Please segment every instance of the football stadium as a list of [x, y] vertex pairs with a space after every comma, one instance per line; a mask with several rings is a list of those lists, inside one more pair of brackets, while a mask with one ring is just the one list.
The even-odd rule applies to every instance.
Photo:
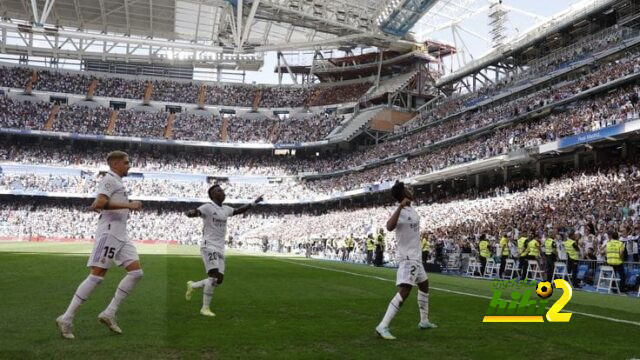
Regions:
[[640, 348], [633, 343], [640, 333], [640, 0], [46, 0], [0, 0], [0, 359], [568, 359], [640, 359]]

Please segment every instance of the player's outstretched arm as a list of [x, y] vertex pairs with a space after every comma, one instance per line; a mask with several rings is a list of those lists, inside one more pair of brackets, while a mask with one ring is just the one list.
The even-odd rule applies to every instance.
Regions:
[[406, 206], [409, 206], [411, 202], [408, 198], [404, 198], [392, 215], [388, 220], [386, 224], [387, 231], [391, 231], [395, 230], [400, 214], [401, 210]]
[[118, 210], [122, 209], [137, 210], [141, 209], [141, 201], [133, 201], [125, 203], [111, 201], [107, 196], [103, 194], [99, 194], [94, 201], [91, 206], [91, 210], [98, 212], [102, 210]]
[[194, 217], [198, 217], [201, 216], [201, 212], [197, 209], [192, 209], [185, 212], [185, 215], [190, 218]]
[[234, 210], [233, 215], [236, 215], [241, 214], [245, 212], [254, 205], [259, 203], [263, 201], [263, 197], [261, 194], [259, 197], [255, 199], [252, 203], [247, 204], [239, 208], [235, 209]]

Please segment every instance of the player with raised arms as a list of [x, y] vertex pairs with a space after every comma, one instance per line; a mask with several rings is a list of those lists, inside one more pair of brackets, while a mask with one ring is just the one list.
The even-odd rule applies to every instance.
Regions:
[[100, 181], [97, 190], [97, 195], [91, 206], [92, 211], [100, 212], [93, 250], [86, 265], [90, 268], [90, 274], [78, 287], [65, 313], [57, 318], [56, 322], [62, 336], [67, 339], [75, 339], [72, 329], [74, 317], [78, 309], [102, 281], [108, 270], [113, 264], [124, 267], [127, 273], [119, 284], [112, 300], [106, 309], [98, 315], [99, 321], [107, 326], [114, 333], [121, 334], [121, 330], [116, 321], [116, 313], [120, 304], [132, 291], [143, 275], [137, 251], [134, 245], [129, 241], [126, 226], [130, 211], [141, 210], [141, 203], [137, 201], [129, 201], [127, 192], [122, 181], [123, 177], [128, 175], [130, 164], [128, 154], [121, 151], [112, 151], [107, 156], [107, 162], [110, 169]]
[[437, 326], [429, 321], [428, 316], [429, 291], [428, 284], [428, 278], [425, 270], [421, 263], [420, 217], [416, 210], [410, 206], [414, 199], [413, 194], [402, 182], [396, 182], [391, 190], [392, 197], [400, 204], [386, 223], [387, 231], [396, 231], [397, 253], [399, 265], [397, 272], [396, 284], [398, 291], [391, 301], [383, 318], [375, 330], [383, 339], [392, 340], [396, 338], [389, 332], [389, 325], [410, 293], [413, 286], [418, 285], [417, 299], [420, 316], [419, 329], [437, 328]]
[[225, 243], [225, 238], [227, 231], [227, 219], [232, 216], [244, 213], [250, 208], [264, 199], [260, 196], [252, 202], [237, 209], [223, 204], [225, 197], [224, 191], [220, 185], [217, 184], [210, 187], [208, 191], [208, 195], [212, 202], [204, 204], [197, 208], [186, 212], [187, 217], [201, 217], [203, 221], [203, 238], [201, 246], [201, 252], [204, 265], [208, 277], [199, 281], [188, 281], [186, 294], [185, 296], [187, 300], [191, 299], [193, 290], [197, 288], [203, 288], [203, 303], [200, 313], [204, 316], [216, 316], [210, 309], [210, 305], [214, 288], [221, 285], [224, 279], [225, 265], [224, 259]]

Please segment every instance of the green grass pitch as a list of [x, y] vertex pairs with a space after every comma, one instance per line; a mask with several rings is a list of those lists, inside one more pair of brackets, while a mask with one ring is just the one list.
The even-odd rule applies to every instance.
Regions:
[[212, 307], [217, 316], [212, 318], [200, 317], [201, 291], [197, 290], [190, 303], [184, 300], [185, 281], [203, 278], [204, 270], [196, 248], [183, 247], [139, 246], [145, 277], [121, 308], [118, 319], [124, 335], [113, 335], [95, 319], [98, 313], [106, 306], [123, 274], [123, 269], [112, 269], [103, 283], [80, 309], [75, 322], [76, 341], [67, 341], [60, 337], [54, 321], [65, 309], [77, 285], [88, 274], [85, 265], [90, 244], [0, 244], [0, 359], [11, 359], [366, 359], [568, 359], [640, 358], [640, 348], [636, 345], [640, 329], [640, 298], [575, 292], [565, 310], [575, 311], [569, 323], [481, 323], [492, 293], [489, 281], [431, 274], [430, 317], [440, 328], [421, 332], [417, 327], [419, 317], [414, 291], [390, 326], [398, 340], [384, 341], [375, 336], [374, 330], [394, 292], [395, 270], [297, 258], [245, 256], [231, 253], [227, 258], [227, 270], [223, 286], [215, 290]]

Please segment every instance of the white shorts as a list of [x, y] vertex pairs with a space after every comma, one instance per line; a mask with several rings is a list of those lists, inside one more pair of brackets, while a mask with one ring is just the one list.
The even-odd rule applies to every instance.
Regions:
[[398, 286], [402, 284], [406, 284], [414, 286], [418, 284], [423, 282], [428, 279], [426, 272], [421, 262], [417, 260], [401, 260], [397, 271], [396, 286]]
[[224, 255], [214, 249], [208, 248], [201, 248], [201, 252], [204, 265], [205, 269], [207, 273], [213, 269], [218, 269], [218, 272], [224, 274], [225, 266]]
[[133, 244], [129, 242], [120, 241], [115, 237], [109, 234], [103, 234], [95, 241], [92, 253], [91, 254], [87, 263], [87, 267], [98, 267], [108, 269], [114, 264], [118, 266], [127, 266], [131, 263], [139, 260], [137, 250]]

